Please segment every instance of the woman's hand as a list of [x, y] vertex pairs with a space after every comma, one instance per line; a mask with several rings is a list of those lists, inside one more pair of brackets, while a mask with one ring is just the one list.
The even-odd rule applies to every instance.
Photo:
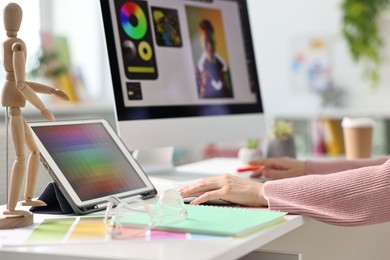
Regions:
[[212, 177], [203, 179], [180, 190], [182, 197], [201, 194], [201, 195], [192, 201], [191, 204], [200, 204], [212, 200], [220, 199], [237, 204], [254, 207], [267, 206], [268, 202], [263, 195], [263, 183], [255, 182], [228, 174], [225, 175]]
[[279, 158], [273, 158], [263, 159], [249, 163], [252, 165], [263, 165], [262, 167], [252, 173], [251, 176], [253, 178], [257, 178], [262, 176], [266, 178], [271, 180], [287, 178], [294, 177], [303, 176], [305, 173], [305, 162], [295, 159], [288, 157], [283, 157]]

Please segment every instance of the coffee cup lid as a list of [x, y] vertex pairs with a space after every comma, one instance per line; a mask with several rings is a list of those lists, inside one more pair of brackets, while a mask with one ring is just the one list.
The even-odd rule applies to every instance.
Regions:
[[344, 117], [342, 121], [342, 127], [373, 127], [374, 125], [374, 120], [370, 118], [356, 118]]

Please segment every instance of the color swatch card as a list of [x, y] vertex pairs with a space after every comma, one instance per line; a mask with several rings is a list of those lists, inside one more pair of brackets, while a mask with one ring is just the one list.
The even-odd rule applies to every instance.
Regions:
[[[1, 246], [25, 246], [73, 244], [82, 244], [116, 242], [106, 234], [106, 230], [103, 222], [103, 218], [100, 216], [98, 217], [70, 217], [49, 219], [45, 219], [39, 224], [29, 227], [17, 229], [9, 233], [7, 237], [3, 242]], [[199, 240], [222, 239], [229, 239], [225, 237], [211, 236], [178, 232], [171, 232], [155, 230], [147, 231], [143, 236], [137, 236], [138, 240], [154, 241], [155, 240]]]

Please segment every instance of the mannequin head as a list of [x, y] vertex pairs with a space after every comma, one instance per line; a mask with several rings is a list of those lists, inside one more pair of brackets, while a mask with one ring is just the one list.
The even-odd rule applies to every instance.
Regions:
[[3, 17], [4, 19], [4, 27], [9, 37], [16, 36], [18, 31], [19, 31], [22, 19], [22, 10], [20, 6], [18, 4], [14, 3], [9, 3], [4, 9]]

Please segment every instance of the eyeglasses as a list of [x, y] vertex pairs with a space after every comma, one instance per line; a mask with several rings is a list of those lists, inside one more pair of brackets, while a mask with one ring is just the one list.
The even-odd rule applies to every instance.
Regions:
[[[188, 213], [181, 196], [175, 189], [170, 189], [165, 191], [157, 197], [157, 202], [153, 203], [148, 203], [149, 201], [138, 199], [129, 200], [125, 202], [115, 197], [109, 197], [104, 219], [104, 223], [107, 231], [111, 238], [120, 240], [129, 239], [135, 239], [144, 238], [149, 230], [150, 230], [157, 226], [164, 221], [166, 223], [175, 223], [186, 219]], [[143, 220], [141, 224], [133, 225], [128, 222], [129, 217], [141, 217]]]

